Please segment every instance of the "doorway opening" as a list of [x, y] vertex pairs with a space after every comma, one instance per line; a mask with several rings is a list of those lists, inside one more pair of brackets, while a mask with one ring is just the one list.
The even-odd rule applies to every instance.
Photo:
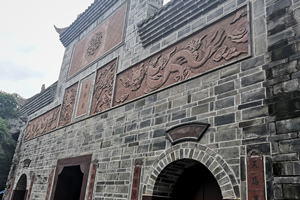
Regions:
[[68, 200], [78, 200], [80, 199], [80, 195], [82, 184], [83, 178], [83, 174], [80, 169], [79, 165], [76, 166], [64, 167], [62, 173], [58, 175], [56, 190], [54, 198], [54, 200], [63, 200], [61, 199]]
[[77, 157], [62, 159], [58, 160], [58, 161], [54, 178], [52, 194], [51, 195], [51, 200], [84, 200], [86, 189], [90, 166], [92, 155], [86, 155]]
[[27, 177], [24, 173], [20, 178], [18, 182], [14, 191], [13, 190], [12, 200], [25, 200], [27, 195], [26, 196], [27, 192], [26, 188], [27, 186]]
[[159, 199], [182, 200], [182, 199], [189, 200], [223, 200], [221, 190], [215, 178], [212, 174], [204, 165], [197, 161], [190, 159], [182, 159], [173, 162], [166, 166], [157, 178], [154, 188], [153, 195], [155, 199]]

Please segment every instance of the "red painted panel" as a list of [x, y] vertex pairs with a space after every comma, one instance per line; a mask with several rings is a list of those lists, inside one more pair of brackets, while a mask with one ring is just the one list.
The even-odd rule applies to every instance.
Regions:
[[139, 192], [140, 177], [141, 171], [141, 166], [137, 165], [134, 169], [134, 171], [132, 185], [131, 200], [138, 200]]
[[13, 189], [14, 185], [15, 177], [14, 177], [11, 185], [8, 199], [10, 200]]
[[91, 173], [90, 181], [89, 185], [88, 192], [87, 200], [92, 200], [93, 195], [93, 191], [95, 179], [96, 173], [97, 165], [95, 162], [92, 166]]
[[263, 172], [263, 162], [261, 158], [259, 157], [252, 157], [252, 159], [251, 157], [247, 163], [247, 165], [248, 173]]
[[33, 173], [30, 186], [28, 193], [27, 198], [27, 200], [31, 199], [30, 198], [30, 196], [31, 194], [34, 181], [35, 176]]
[[248, 194], [248, 200], [263, 200], [265, 199], [264, 194], [264, 192], [262, 191], [250, 191]]
[[45, 200], [48, 200], [50, 195], [50, 192], [52, 184], [54, 172], [54, 168], [53, 167], [49, 177], [47, 191]]
[[[263, 157], [259, 151], [255, 150], [253, 150], [248, 154], [247, 163], [247, 173], [248, 193], [248, 199], [251, 200], [265, 200], [265, 187], [264, 178]], [[251, 154], [254, 153], [254, 155]]]

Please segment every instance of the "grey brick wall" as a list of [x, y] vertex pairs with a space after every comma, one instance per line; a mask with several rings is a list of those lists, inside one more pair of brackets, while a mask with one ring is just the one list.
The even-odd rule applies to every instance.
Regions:
[[299, 168], [299, 116], [299, 63], [299, 50], [298, 46], [299, 42], [299, 2], [290, 0], [279, 1], [267, 1], [266, 13], [268, 37], [267, 41], [268, 49], [269, 63], [263, 66], [266, 73], [266, 81], [263, 83], [267, 90], [266, 103], [270, 116], [267, 124], [271, 134], [268, 139], [271, 143], [272, 161], [273, 173], [274, 177], [272, 177], [273, 184], [271, 187], [271, 182], [267, 185], [273, 190], [270, 194], [273, 199], [300, 199]]
[[[300, 173], [299, 150], [300, 141], [299, 136], [299, 68], [298, 61], [300, 57], [298, 45], [299, 31], [299, 2], [295, 0], [226, 0], [206, 14], [190, 21], [184, 26], [173, 32], [169, 33], [145, 48], [143, 47], [137, 31], [139, 23], [155, 12], [163, 3], [159, 0], [129, 0], [124, 43], [97, 60], [71, 79], [67, 78], [74, 46], [81, 39], [93, 30], [108, 16], [124, 2], [120, 0], [66, 48], [60, 74], [56, 96], [53, 103], [29, 116], [29, 120], [62, 103], [64, 92], [66, 88], [92, 74], [100, 67], [118, 57], [118, 72], [123, 71], [131, 66], [225, 16], [246, 4], [249, 9], [250, 44], [251, 56], [172, 86], [152, 93], [120, 106], [115, 107], [94, 116], [75, 119], [69, 125], [23, 143], [24, 132], [20, 135], [19, 146], [14, 158], [16, 169], [11, 171], [10, 177], [15, 176], [17, 181], [24, 172], [28, 178], [28, 188], [31, 175], [36, 174], [30, 199], [45, 199], [50, 174], [58, 159], [73, 157], [88, 154], [93, 154], [92, 160], [97, 161], [97, 168], [93, 197], [98, 200], [130, 199], [134, 166], [136, 160], [143, 160], [139, 198], [143, 194], [152, 194], [155, 178], [163, 168], [175, 159], [190, 158], [203, 163], [215, 176], [220, 186], [224, 198], [247, 200], [247, 153], [254, 148], [260, 150], [264, 156], [265, 169], [266, 199], [300, 199], [299, 179]], [[203, 122], [211, 125], [199, 142], [185, 142], [173, 145], [166, 139], [165, 131], [174, 126], [189, 122]], [[29, 168], [23, 168], [22, 161], [27, 158], [33, 159]], [[4, 198], [8, 197], [8, 189]]]

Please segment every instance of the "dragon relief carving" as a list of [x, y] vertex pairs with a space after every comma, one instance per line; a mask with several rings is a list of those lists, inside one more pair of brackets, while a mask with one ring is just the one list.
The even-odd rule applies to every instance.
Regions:
[[59, 106], [33, 120], [29, 122], [26, 133], [25, 140], [28, 140], [55, 129], [57, 127], [57, 123], [60, 109], [60, 106]]
[[[212, 31], [206, 31], [207, 33], [192, 39], [183, 47], [176, 46], [167, 53], [156, 55], [137, 66], [130, 69], [125, 72], [126, 75], [121, 76], [118, 81], [122, 84], [126, 91], [119, 91], [119, 97], [114, 101], [117, 103], [123, 103], [129, 98], [130, 94], [142, 88], [145, 94], [153, 91], [165, 86], [170, 82], [172, 83], [184, 80], [198, 73], [201, 69], [208, 62], [212, 63], [213, 62], [217, 63], [223, 60], [228, 61], [241, 55], [242, 54], [246, 54], [249, 52], [244, 50], [239, 50], [239, 46], [234, 44], [246, 43], [248, 40], [247, 17], [247, 9], [241, 9], [231, 18], [227, 29], [219, 28], [212, 34], [209, 33]], [[171, 74], [173, 74], [173, 80], [170, 80]]]
[[99, 47], [101, 43], [102, 38], [102, 34], [103, 33], [99, 32], [95, 34], [91, 39], [89, 43], [89, 45], [87, 49], [87, 55], [90, 56], [94, 55], [96, 51]]
[[75, 103], [77, 90], [78, 84], [77, 82], [76, 84], [75, 84], [67, 89], [66, 88], [64, 99], [62, 108], [60, 118], [59, 125], [60, 127], [69, 124], [71, 121], [72, 115]]
[[93, 98], [91, 110], [91, 114], [95, 114], [102, 111], [107, 109], [110, 108], [111, 99], [112, 97], [113, 85], [115, 73], [116, 61], [114, 61], [114, 62], [108, 65], [108, 67], [102, 68], [98, 70], [97, 75], [96, 82], [95, 84]]

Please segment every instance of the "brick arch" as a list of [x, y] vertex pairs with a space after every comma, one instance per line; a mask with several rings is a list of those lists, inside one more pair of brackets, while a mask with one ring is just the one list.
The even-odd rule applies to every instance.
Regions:
[[14, 186], [13, 184], [13, 189], [16, 189], [18, 182], [22, 177], [26, 177], [26, 190], [28, 190], [30, 182], [30, 176], [28, 174], [27, 170], [21, 170], [20, 174], [19, 172], [15, 179]]
[[27, 188], [28, 183], [27, 176], [25, 173], [23, 174], [21, 174], [19, 178], [16, 183], [15, 190], [24, 190], [24, 192]]
[[[158, 188], [158, 186], [163, 186], [163, 179], [159, 175], [162, 173], [170, 173], [166, 169], [174, 167], [177, 170], [184, 170], [184, 168], [190, 167], [196, 163], [200, 163], [204, 165], [212, 174], [215, 178], [219, 185], [224, 199], [240, 199], [239, 191], [239, 187], [235, 176], [232, 170], [222, 158], [221, 156], [211, 149], [197, 143], [191, 142], [185, 142], [173, 146], [162, 153], [155, 161], [145, 177], [144, 178], [143, 183], [146, 188], [143, 195], [152, 195], [161, 194]], [[167, 188], [171, 188], [175, 184], [177, 179], [174, 177], [174, 181], [168, 184], [170, 184]], [[172, 191], [168, 191], [165, 186], [163, 190], [165, 193], [165, 195], [171, 194]], [[169, 165], [172, 163], [176, 163], [176, 165]]]

